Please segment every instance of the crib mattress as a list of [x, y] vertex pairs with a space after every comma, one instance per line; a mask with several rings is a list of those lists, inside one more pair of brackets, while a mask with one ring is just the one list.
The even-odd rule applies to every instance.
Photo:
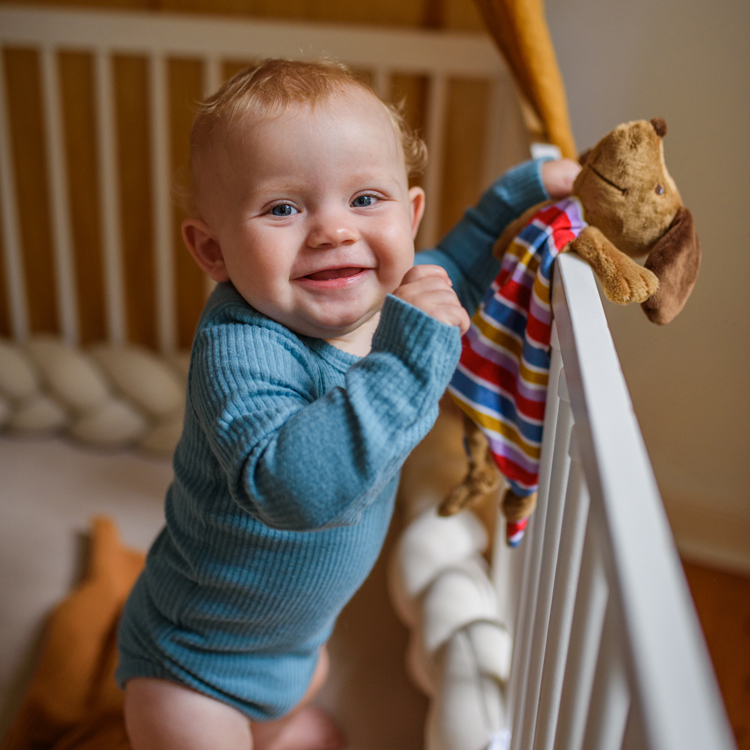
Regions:
[[[0, 436], [0, 675], [0, 736], [4, 735], [31, 673], [45, 614], [69, 592], [80, 576], [85, 536], [93, 515], [108, 515], [115, 520], [125, 544], [145, 551], [163, 524], [163, 496], [173, 473], [169, 461], [127, 451], [94, 451], [57, 438], [35, 439]], [[415, 750], [421, 747], [427, 700], [410, 684], [402, 666], [408, 635], [392, 611], [387, 592], [385, 561], [399, 522], [397, 518], [383, 554], [370, 578], [342, 614], [330, 645], [331, 675], [317, 701], [333, 713], [349, 739], [352, 750]]]

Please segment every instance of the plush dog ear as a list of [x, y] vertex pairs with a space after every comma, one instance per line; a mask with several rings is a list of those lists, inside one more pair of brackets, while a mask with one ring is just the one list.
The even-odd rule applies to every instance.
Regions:
[[585, 166], [586, 162], [591, 151], [591, 148], [589, 148], [579, 154], [578, 161], [582, 167]]
[[698, 275], [701, 258], [701, 249], [691, 213], [684, 205], [679, 210], [667, 231], [652, 249], [644, 265], [659, 278], [659, 289], [641, 305], [646, 315], [652, 322], [662, 325], [668, 323], [680, 312], [691, 293]]

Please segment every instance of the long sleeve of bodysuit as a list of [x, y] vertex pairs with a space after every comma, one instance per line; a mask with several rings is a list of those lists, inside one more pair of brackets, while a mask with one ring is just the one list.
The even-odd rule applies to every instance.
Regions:
[[[364, 508], [378, 496], [397, 473], [407, 455], [432, 426], [437, 413], [437, 404], [457, 363], [460, 349], [459, 329], [441, 323], [394, 296], [387, 297], [370, 354], [359, 360], [321, 342], [303, 341], [280, 326], [239, 305], [222, 305], [203, 326], [195, 341], [189, 389], [195, 414], [227, 479], [232, 497], [240, 506], [272, 528], [306, 530], [355, 523]], [[326, 356], [321, 365], [345, 370], [343, 387], [335, 387], [325, 392], [316, 371], [322, 363], [310, 363], [316, 348]]]
[[473, 314], [485, 292], [500, 270], [500, 263], [492, 256], [492, 248], [506, 226], [531, 206], [548, 199], [541, 177], [541, 165], [544, 159], [525, 162], [510, 170], [485, 191], [477, 205], [468, 209], [459, 223], [435, 248], [418, 253], [416, 260], [417, 264], [433, 263], [445, 268], [464, 307]]

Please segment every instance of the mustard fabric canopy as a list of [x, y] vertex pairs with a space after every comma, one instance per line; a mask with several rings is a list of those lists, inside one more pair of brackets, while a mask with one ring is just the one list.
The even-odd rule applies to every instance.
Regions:
[[570, 125], [566, 94], [544, 13], [543, 0], [475, 0], [490, 32], [505, 58], [521, 92], [541, 123], [545, 138], [551, 143], [559, 147], [563, 156], [576, 159], [577, 153]]

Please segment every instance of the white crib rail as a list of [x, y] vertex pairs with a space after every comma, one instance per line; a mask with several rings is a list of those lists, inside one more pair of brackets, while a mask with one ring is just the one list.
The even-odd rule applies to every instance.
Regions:
[[269, 57], [307, 58], [326, 53], [360, 70], [370, 71], [377, 90], [387, 95], [395, 74], [423, 76], [428, 80], [426, 135], [432, 158], [424, 179], [430, 196], [420, 235], [421, 245], [431, 246], [438, 238], [443, 163], [442, 152], [449, 80], [473, 77], [491, 82], [483, 164], [485, 185], [519, 158], [528, 146], [511, 77], [487, 36], [455, 32], [434, 32], [202, 17], [136, 12], [67, 10], [7, 6], [0, 8], [0, 208], [2, 215], [5, 272], [13, 337], [24, 340], [30, 331], [22, 246], [2, 55], [3, 48], [28, 47], [41, 51], [47, 160], [59, 319], [64, 339], [75, 345], [79, 337], [78, 308], [64, 144], [65, 136], [60, 108], [57, 53], [64, 51], [89, 52], [95, 59], [98, 183], [108, 337], [117, 343], [126, 339], [127, 315], [124, 287], [120, 206], [112, 56], [139, 55], [149, 60], [151, 173], [158, 340], [163, 351], [174, 350], [176, 341], [174, 270], [169, 183], [174, 166], [169, 163], [166, 63], [171, 58], [189, 58], [203, 61], [204, 93], [211, 93], [221, 82], [221, 62]]
[[574, 254], [560, 256], [556, 266], [553, 297], [555, 328], [549, 397], [545, 425], [539, 504], [525, 542], [510, 688], [511, 750], [688, 750], [722, 750], [734, 747], [701, 633], [590, 268]]

